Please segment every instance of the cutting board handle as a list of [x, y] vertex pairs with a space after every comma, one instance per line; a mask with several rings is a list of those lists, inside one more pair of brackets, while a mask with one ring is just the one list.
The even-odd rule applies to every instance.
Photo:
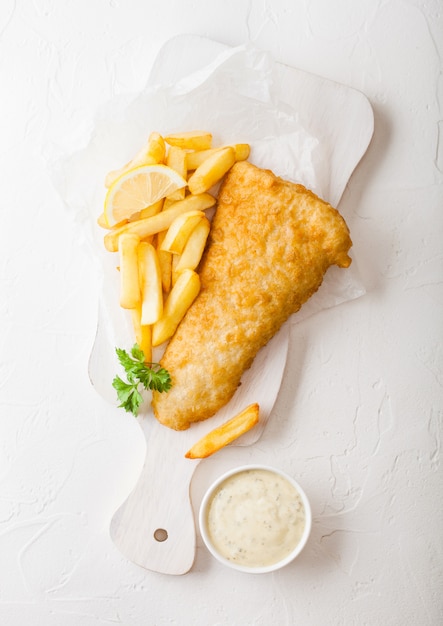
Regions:
[[[147, 447], [148, 451], [141, 474], [133, 491], [113, 516], [110, 527], [111, 538], [120, 551], [130, 560], [147, 569], [162, 573], [179, 575], [188, 572], [193, 564], [195, 556], [196, 533], [194, 516], [190, 498], [190, 485], [193, 474], [200, 461], [185, 459], [184, 454], [176, 454], [180, 447], [180, 433], [173, 432], [153, 420], [150, 426]], [[177, 444], [171, 443], [171, 438], [178, 438]]]
[[147, 415], [140, 424], [147, 442], [147, 452], [142, 471], [135, 488], [113, 517], [110, 528], [111, 538], [122, 553], [129, 559], [147, 569], [168, 574], [184, 574], [191, 568], [195, 557], [196, 531], [193, 511], [190, 499], [190, 485], [195, 470], [201, 460], [192, 460], [185, 458], [185, 453], [201, 436], [231, 418], [252, 401], [258, 402], [260, 409], [260, 423], [232, 445], [252, 445], [260, 436], [268, 420], [283, 376], [289, 340], [290, 324], [286, 323], [280, 331], [256, 357], [253, 367], [244, 374], [241, 387], [231, 400], [212, 419], [195, 424], [188, 431], [175, 431], [162, 425], [152, 415]]

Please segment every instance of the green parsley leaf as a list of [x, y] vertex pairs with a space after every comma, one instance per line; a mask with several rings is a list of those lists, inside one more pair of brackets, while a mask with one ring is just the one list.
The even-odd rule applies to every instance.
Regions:
[[137, 417], [141, 405], [144, 400], [139, 390], [139, 384], [145, 389], [155, 390], [159, 392], [163, 392], [169, 390], [172, 384], [169, 372], [158, 364], [154, 363], [145, 363], [144, 358], [144, 353], [136, 343], [131, 350], [131, 354], [121, 348], [116, 348], [117, 357], [126, 374], [128, 383], [118, 376], [114, 378], [112, 385], [117, 392], [117, 395], [120, 402], [119, 408], [123, 408]]

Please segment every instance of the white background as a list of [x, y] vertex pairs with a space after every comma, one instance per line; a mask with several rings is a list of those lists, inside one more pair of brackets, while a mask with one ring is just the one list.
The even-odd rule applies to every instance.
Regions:
[[[442, 623], [442, 475], [440, 466], [443, 383], [442, 335], [443, 117], [443, 21], [441, 1], [385, 0], [161, 0], [3, 0], [0, 7], [0, 413], [0, 624], [7, 626], [85, 626], [119, 624], [126, 626], [216, 626], [277, 625], [436, 626]], [[141, 91], [162, 43], [180, 33], [198, 34], [235, 46], [249, 41], [272, 54], [277, 60], [364, 91], [374, 109], [375, 131], [372, 143], [345, 191], [340, 207], [351, 228], [355, 256], [367, 290], [366, 296], [317, 315], [293, 327], [287, 371], [272, 417], [260, 441], [251, 448], [229, 448], [199, 465], [190, 491], [196, 508], [209, 481], [225, 469], [247, 462], [267, 462], [288, 471], [303, 484], [313, 504], [314, 524], [311, 540], [297, 561], [278, 573], [257, 577], [229, 571], [210, 558], [198, 535], [195, 565], [185, 576], [166, 576], [142, 569], [122, 557], [107, 535], [110, 518], [137, 478], [144, 457], [144, 441], [136, 421], [103, 401], [88, 383], [87, 363], [95, 332], [99, 277], [48, 174], [47, 155], [51, 152], [70, 153], [86, 144], [98, 107], [115, 95]]]

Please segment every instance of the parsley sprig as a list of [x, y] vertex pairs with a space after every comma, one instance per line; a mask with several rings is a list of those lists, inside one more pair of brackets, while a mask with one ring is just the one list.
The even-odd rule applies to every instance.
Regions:
[[127, 381], [117, 376], [113, 380], [112, 385], [117, 392], [117, 396], [121, 403], [118, 407], [123, 408], [137, 417], [143, 398], [139, 390], [139, 384], [145, 389], [155, 390], [161, 392], [169, 390], [172, 385], [169, 372], [156, 363], [145, 363], [145, 357], [143, 352], [136, 343], [131, 350], [131, 354], [121, 348], [116, 348], [116, 353], [119, 361], [126, 373]]

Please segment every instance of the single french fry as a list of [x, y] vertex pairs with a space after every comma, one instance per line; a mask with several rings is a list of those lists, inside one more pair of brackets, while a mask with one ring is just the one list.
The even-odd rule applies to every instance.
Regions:
[[153, 347], [160, 345], [170, 338], [175, 332], [179, 324], [190, 306], [197, 296], [200, 290], [200, 279], [197, 273], [192, 270], [184, 270], [178, 277], [167, 298], [164, 307], [163, 316], [153, 325], [152, 340]]
[[160, 164], [164, 162], [166, 153], [166, 148], [165, 141], [161, 134], [157, 132], [152, 132], [149, 137], [148, 144], [148, 148], [147, 153], [149, 157], [154, 159], [156, 163]]
[[146, 145], [136, 154], [134, 158], [129, 161], [122, 167], [108, 173], [105, 178], [105, 186], [110, 187], [115, 180], [131, 169], [143, 165], [151, 165], [161, 163], [164, 161], [166, 151], [164, 139], [159, 133], [153, 132], [150, 136]]
[[163, 301], [161, 277], [159, 263], [156, 251], [152, 244], [145, 242], [140, 242], [138, 249], [138, 255], [141, 295], [141, 326], [150, 325], [156, 322], [161, 317], [163, 310]]
[[189, 236], [181, 254], [178, 257], [178, 261], [173, 270], [178, 273], [185, 269], [196, 269], [200, 262], [210, 230], [210, 222], [205, 215], [196, 226]]
[[[186, 180], [187, 176], [186, 153], [184, 149], [172, 145], [168, 152], [166, 160], [166, 164], [171, 168], [175, 170], [180, 176]], [[178, 189], [169, 195], [167, 198], [174, 201], [184, 199], [185, 195], [185, 187]]]
[[181, 255], [175, 254], [171, 254], [172, 258], [171, 277], [171, 287], [173, 287], [177, 281], [179, 274], [177, 270], [177, 268], [180, 258]]
[[144, 354], [145, 363], [152, 363], [152, 325], [141, 325], [141, 335], [139, 345]]
[[246, 143], [239, 143], [237, 144], [233, 144], [232, 147], [234, 148], [236, 161], [240, 161], [245, 160], [249, 157], [250, 153], [250, 145]]
[[140, 348], [143, 352], [145, 357], [145, 363], [152, 363], [152, 325], [141, 325], [141, 304], [131, 311], [131, 315], [135, 339]]
[[149, 243], [153, 245], [154, 245], [154, 241], [155, 235], [150, 235], [146, 237], [145, 237], [140, 241], [144, 242]]
[[[212, 149], [188, 152], [186, 156], [186, 161], [188, 172], [196, 169], [210, 156], [222, 148], [212, 148]], [[250, 152], [250, 146], [246, 143], [239, 143], [224, 147], [232, 147], [235, 152], [235, 157], [236, 161], [246, 160], [249, 156]]]
[[176, 201], [167, 197], [164, 200], [162, 211], [166, 211], [172, 207], [175, 203]]
[[197, 210], [204, 210], [213, 206], [216, 201], [214, 197], [207, 193], [204, 194], [190, 195], [183, 200], [177, 202], [169, 208], [153, 216], [128, 223], [107, 233], [104, 238], [104, 244], [106, 249], [111, 252], [116, 252], [118, 248], [118, 240], [121, 235], [125, 233], [135, 234], [141, 239], [165, 230], [167, 230], [177, 216], [188, 211]]
[[186, 243], [190, 235], [199, 222], [206, 217], [203, 211], [190, 211], [176, 217], [168, 229], [161, 246], [161, 250], [167, 251], [173, 254], [181, 254]]
[[161, 247], [167, 231], [162, 231], [157, 234], [157, 240], [156, 249], [160, 267], [161, 277], [163, 290], [166, 294], [170, 291], [172, 284], [172, 261], [173, 255], [169, 252], [162, 250]]
[[208, 433], [195, 443], [185, 455], [186, 458], [192, 459], [205, 458], [213, 454], [247, 432], [259, 422], [259, 407], [258, 403], [253, 403], [246, 408], [231, 419]]
[[188, 187], [192, 194], [197, 194], [205, 192], [218, 182], [232, 166], [235, 162], [235, 150], [231, 147], [227, 147], [216, 151], [203, 162], [188, 179]]
[[146, 207], [140, 211], [138, 219], [144, 219], [148, 217], [150, 217], [157, 214], [158, 213], [163, 209], [164, 199], [161, 199], [156, 202], [150, 206]]
[[217, 152], [221, 148], [211, 148], [206, 150], [200, 150], [188, 152], [186, 156], [186, 163], [188, 171], [192, 171], [196, 169], [210, 156]]
[[165, 141], [170, 145], [179, 147], [185, 149], [204, 150], [210, 148], [212, 143], [212, 134], [205, 131], [186, 131], [188, 132], [173, 133], [165, 136]]
[[139, 305], [141, 297], [140, 292], [138, 264], [138, 255], [137, 251], [140, 240], [138, 236], [130, 234], [125, 234], [119, 238], [118, 246], [119, 250], [120, 272], [120, 307], [127, 309], [133, 309]]

